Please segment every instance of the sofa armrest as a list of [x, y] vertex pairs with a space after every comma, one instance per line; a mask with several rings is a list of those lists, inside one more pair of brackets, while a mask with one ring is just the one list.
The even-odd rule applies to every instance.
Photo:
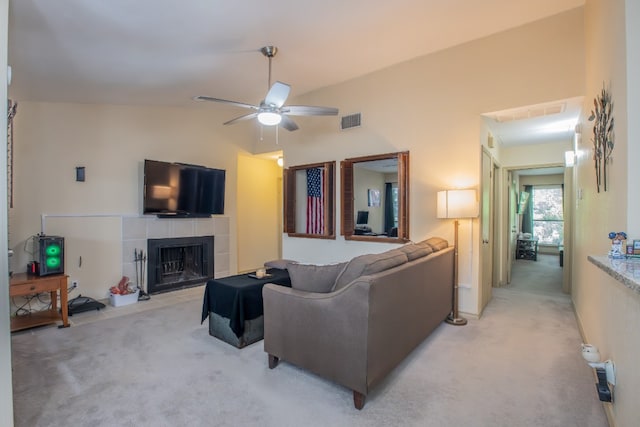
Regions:
[[264, 317], [264, 350], [270, 355], [294, 364], [364, 394], [367, 394], [366, 378], [369, 283], [356, 281], [339, 291], [328, 293], [312, 293], [270, 284], [265, 285], [263, 289]]

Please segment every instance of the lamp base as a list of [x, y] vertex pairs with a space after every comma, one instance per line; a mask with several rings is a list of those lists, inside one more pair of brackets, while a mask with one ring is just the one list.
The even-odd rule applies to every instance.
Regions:
[[462, 326], [467, 324], [467, 319], [460, 317], [454, 317], [450, 314], [445, 320], [446, 323], [457, 326]]

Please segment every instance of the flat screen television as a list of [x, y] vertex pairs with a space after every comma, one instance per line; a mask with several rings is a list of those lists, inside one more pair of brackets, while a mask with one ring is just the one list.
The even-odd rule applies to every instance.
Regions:
[[367, 211], [358, 211], [357, 214], [356, 224], [359, 225], [367, 225], [368, 223], [368, 218], [369, 212]]
[[144, 163], [143, 214], [155, 214], [162, 217], [206, 217], [211, 215], [224, 213], [225, 184], [225, 170], [209, 168], [195, 165], [165, 162], [145, 159]]

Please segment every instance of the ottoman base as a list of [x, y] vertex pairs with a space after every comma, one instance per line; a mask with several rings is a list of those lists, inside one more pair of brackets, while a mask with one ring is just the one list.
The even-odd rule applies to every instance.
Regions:
[[221, 316], [213, 312], [209, 312], [209, 334], [221, 340], [238, 348], [242, 348], [248, 345], [263, 339], [264, 335], [264, 315], [254, 319], [244, 321], [244, 332], [241, 337], [237, 337], [231, 329], [229, 325], [230, 319]]

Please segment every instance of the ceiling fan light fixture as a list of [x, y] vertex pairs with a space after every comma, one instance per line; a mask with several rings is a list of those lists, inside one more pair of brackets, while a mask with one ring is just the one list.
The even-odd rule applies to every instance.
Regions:
[[255, 105], [202, 95], [194, 97], [194, 100], [201, 101], [209, 101], [221, 103], [247, 109], [253, 110], [253, 112], [235, 118], [222, 123], [228, 125], [242, 121], [256, 118], [261, 125], [268, 126], [275, 126], [279, 125], [284, 129], [288, 131], [294, 131], [299, 128], [293, 119], [289, 116], [325, 116], [338, 114], [338, 109], [331, 107], [296, 105], [298, 106], [284, 106], [289, 95], [291, 87], [287, 84], [279, 81], [271, 84], [271, 65], [273, 57], [277, 54], [277, 48], [274, 46], [265, 46], [260, 50], [263, 55], [268, 58], [269, 66], [268, 82], [269, 86], [268, 91], [265, 97], [259, 104]]
[[268, 126], [272, 126], [277, 125], [281, 122], [282, 118], [280, 114], [270, 111], [265, 111], [258, 113], [257, 118], [259, 122], [263, 125]]

